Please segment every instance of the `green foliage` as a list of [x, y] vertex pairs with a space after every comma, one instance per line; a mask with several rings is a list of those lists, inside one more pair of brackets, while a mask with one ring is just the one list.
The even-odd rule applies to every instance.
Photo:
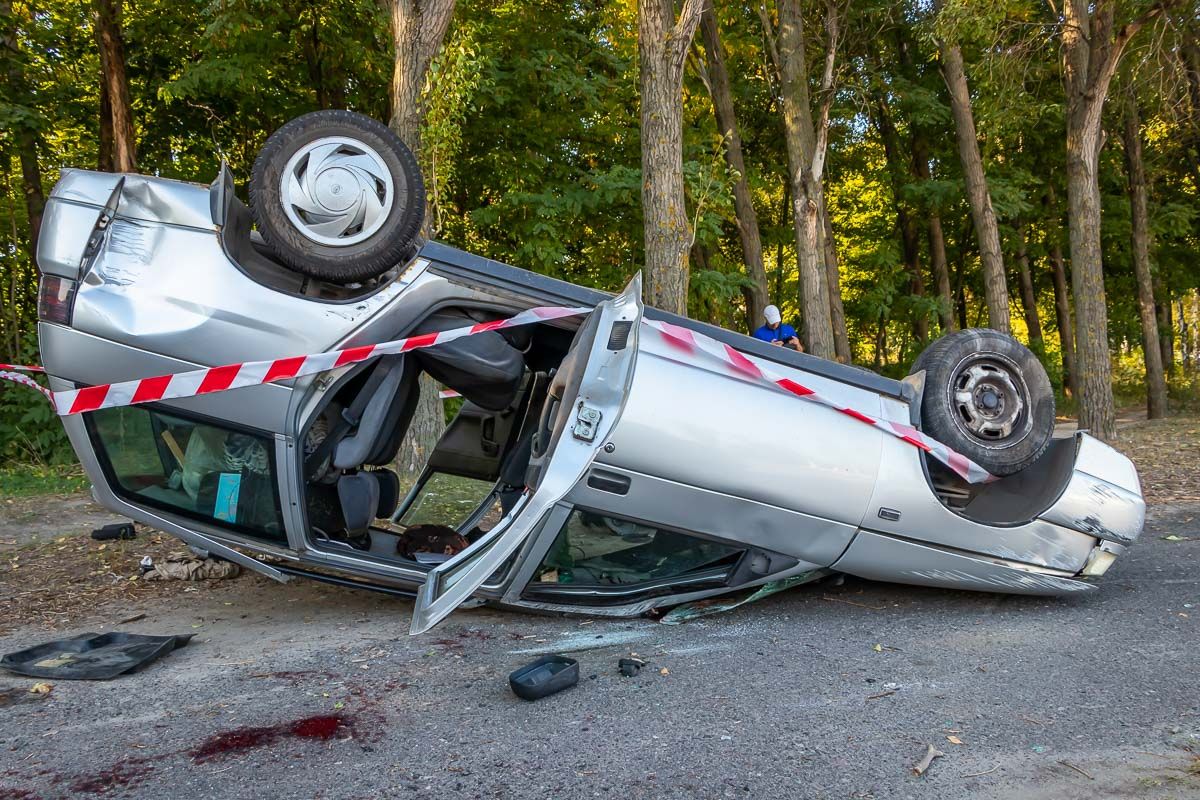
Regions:
[[[1024, 235], [1045, 339], [1037, 350], [1061, 393], [1061, 345], [1055, 323], [1050, 255], [1056, 240], [1068, 256], [1064, 150], [1064, 101], [1055, 6], [1026, 0], [946, 0], [939, 15], [928, 2], [859, 0], [845, 11], [825, 185], [854, 361], [900, 375], [924, 344], [913, 333], [924, 322], [935, 333], [946, 301], [937, 297], [927, 220], [936, 213], [944, 233], [955, 316], [973, 326], [983, 317], [980, 265], [937, 48], [939, 40], [957, 42], [964, 52], [979, 143], [1009, 265]], [[636, 3], [604, 0], [459, 0], [450, 34], [428, 73], [422, 154], [436, 235], [449, 243], [558, 278], [611, 291], [620, 288], [643, 262]], [[289, 118], [320, 107], [348, 107], [386, 121], [394, 50], [385, 6], [373, 0], [334, 0], [320, 5], [297, 0], [144, 0], [125, 4], [123, 23], [140, 169], [166, 177], [209, 182], [223, 157], [243, 182], [265, 137]], [[100, 70], [90, 3], [18, 0], [2, 25], [17, 47], [0, 52], [0, 164], [5, 170], [0, 215], [0, 361], [35, 361], [36, 280], [21, 158], [32, 133], [43, 191], [49, 191], [63, 166], [93, 167], [98, 163]], [[1198, 329], [1190, 295], [1200, 286], [1200, 138], [1182, 43], [1196, 28], [1186, 13], [1135, 41], [1125, 66], [1142, 108], [1156, 276], [1174, 311]], [[771, 297], [789, 322], [802, 324], [779, 89], [754, 2], [716, 3], [749, 185], [758, 216]], [[689, 313], [727, 327], [745, 328], [747, 276], [730, 193], [737, 177], [725, 166], [725, 133], [716, 130], [698, 42], [685, 69], [683, 99], [686, 214], [694, 228]], [[1104, 263], [1112, 347], [1123, 355], [1115, 373], [1120, 392], [1137, 389], [1140, 329], [1132, 269], [1126, 175], [1120, 144], [1120, 103], [1109, 102], [1101, 165]], [[41, 398], [24, 390], [0, 386], [0, 456], [54, 464], [70, 457], [64, 437]], [[914, 221], [924, 292], [916, 292], [899, 228], [902, 215]], [[823, 55], [821, 25], [807, 23], [809, 74], [819, 75]], [[885, 150], [878, 125], [882, 106], [895, 130], [894, 151]], [[1024, 336], [1013, 277], [1013, 329]], [[805, 13], [816, 22], [825, 4], [804, 0]], [[1171, 390], [1187, 392], [1188, 379], [1176, 377]]]
[[0, 469], [0, 497], [11, 498], [72, 493], [81, 491], [89, 487], [89, 482], [81, 467], [77, 464], [67, 463], [51, 466], [35, 463], [23, 463]]
[[[64, 430], [53, 409], [41, 393], [6, 382], [0, 382], [0, 459], [5, 463], [35, 464], [45, 467], [70, 463], [74, 458]], [[36, 359], [36, 342], [31, 334], [23, 339], [21, 350], [16, 351], [17, 363], [34, 363]]]

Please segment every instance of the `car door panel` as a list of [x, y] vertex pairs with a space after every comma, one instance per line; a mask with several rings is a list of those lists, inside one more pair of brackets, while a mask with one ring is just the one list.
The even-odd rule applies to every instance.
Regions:
[[[528, 490], [501, 522], [468, 549], [430, 571], [415, 603], [410, 634], [420, 634], [438, 623], [484, 584], [539, 529], [545, 515], [583, 476], [619, 418], [636, 362], [638, 329], [643, 310], [641, 303], [641, 275], [635, 277], [620, 296], [601, 304], [581, 326], [581, 330], [591, 328], [593, 337], [576, 340], [581, 370], [577, 393], [572, 394], [573, 385], [561, 397], [560, 415], [565, 413], [567, 421], [547, 420], [558, 434], [539, 448], [543, 461], [538, 472], [536, 489]], [[615, 323], [628, 323], [628, 338], [620, 350], [609, 350], [611, 329]]]

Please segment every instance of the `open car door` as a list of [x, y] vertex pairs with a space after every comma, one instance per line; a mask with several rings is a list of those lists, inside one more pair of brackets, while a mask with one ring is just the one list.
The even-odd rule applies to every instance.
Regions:
[[620, 295], [597, 306], [582, 322], [569, 351], [552, 379], [540, 417], [523, 495], [500, 522], [466, 550], [430, 571], [415, 603], [410, 634], [424, 633], [447, 616], [501, 568], [539, 527], [551, 508], [580, 480], [619, 417], [635, 366], [639, 325], [643, 314], [640, 274], [634, 277]]

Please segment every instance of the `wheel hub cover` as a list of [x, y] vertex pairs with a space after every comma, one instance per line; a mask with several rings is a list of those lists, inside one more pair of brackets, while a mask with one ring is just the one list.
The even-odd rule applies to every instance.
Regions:
[[360, 141], [347, 137], [327, 137], [305, 144], [289, 159], [281, 177], [281, 199], [286, 215], [299, 232], [310, 240], [324, 245], [339, 247], [354, 245], [372, 236], [385, 222], [395, 202], [395, 191], [391, 174], [377, 151]]
[[968, 433], [981, 440], [998, 443], [1028, 428], [1027, 393], [1024, 382], [1010, 365], [1001, 359], [984, 356], [965, 360], [956, 372], [950, 389], [952, 404], [956, 410], [955, 421]]

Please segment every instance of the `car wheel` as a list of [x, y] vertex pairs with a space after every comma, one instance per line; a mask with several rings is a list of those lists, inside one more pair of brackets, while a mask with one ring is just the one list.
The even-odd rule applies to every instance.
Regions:
[[1044, 368], [1032, 352], [1010, 336], [990, 329], [969, 329], [948, 334], [928, 347], [913, 366], [913, 373], [924, 368], [926, 375], [921, 411], [923, 430], [934, 438], [972, 460], [995, 475], [1010, 475], [1030, 465], [1044, 452], [1053, 434], [1055, 415], [1054, 392]]
[[361, 282], [378, 276], [412, 255], [416, 248], [425, 212], [425, 195], [422, 177], [415, 157], [398, 136], [376, 120], [349, 111], [325, 109], [293, 119], [270, 136], [254, 163], [250, 185], [251, 206], [260, 234], [283, 265], [306, 275], [335, 283]]

